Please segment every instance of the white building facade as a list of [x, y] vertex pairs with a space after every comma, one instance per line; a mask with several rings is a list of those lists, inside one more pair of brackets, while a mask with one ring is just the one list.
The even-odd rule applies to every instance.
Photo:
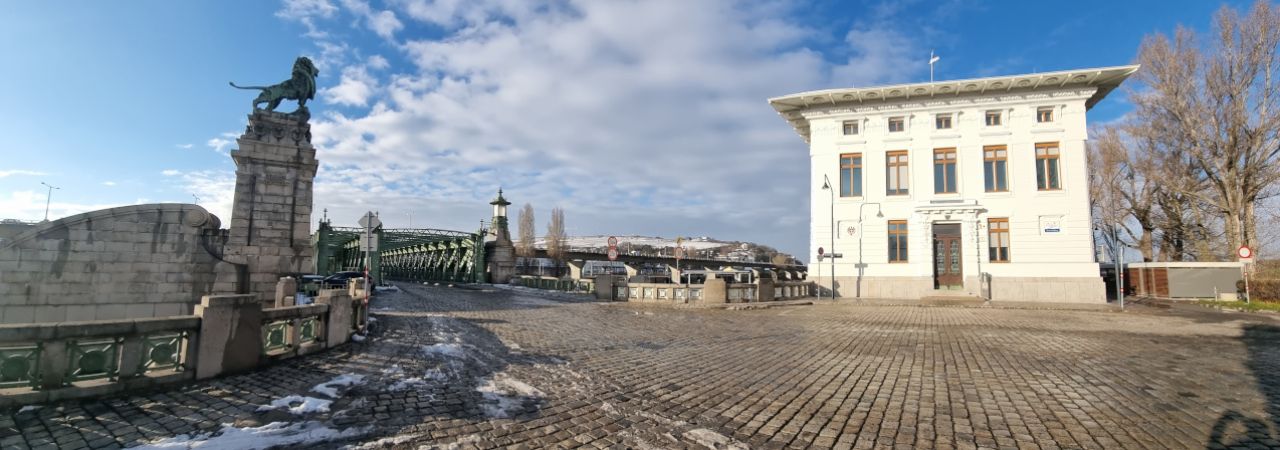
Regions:
[[[1087, 111], [1138, 69], [1137, 65], [893, 86], [807, 92], [770, 99], [770, 103], [809, 144], [811, 163], [810, 279], [838, 297], [914, 299], [936, 296], [985, 296], [997, 301], [1106, 302], [1106, 294], [1095, 257], [1087, 173]], [[817, 249], [842, 257], [817, 259]]]

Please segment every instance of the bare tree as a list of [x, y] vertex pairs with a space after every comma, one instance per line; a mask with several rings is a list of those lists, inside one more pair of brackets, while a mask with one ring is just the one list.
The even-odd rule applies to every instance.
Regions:
[[535, 256], [535, 250], [534, 245], [536, 238], [534, 211], [531, 204], [527, 203], [520, 210], [518, 218], [518, 237], [516, 245], [516, 255], [523, 258], [531, 258]]
[[548, 257], [557, 263], [561, 263], [565, 261], [567, 243], [566, 239], [563, 208], [555, 207], [551, 213], [551, 219], [548, 225], [546, 237], [546, 249]]
[[1143, 137], [1158, 143], [1154, 146], [1164, 163], [1191, 167], [1192, 183], [1163, 179], [1160, 186], [1209, 206], [1219, 214], [1229, 248], [1243, 244], [1257, 247], [1256, 214], [1259, 200], [1275, 194], [1274, 186], [1280, 175], [1277, 159], [1280, 118], [1276, 113], [1277, 46], [1280, 42], [1280, 12], [1265, 1], [1258, 1], [1244, 18], [1236, 10], [1224, 6], [1215, 16], [1215, 39], [1202, 49], [1193, 30], [1179, 27], [1172, 38], [1159, 34], [1144, 39], [1138, 58], [1144, 67], [1136, 77], [1144, 86], [1133, 94], [1136, 120], [1142, 123]]

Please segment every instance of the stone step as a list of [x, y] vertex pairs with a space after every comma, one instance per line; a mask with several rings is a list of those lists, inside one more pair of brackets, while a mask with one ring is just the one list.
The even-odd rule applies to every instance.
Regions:
[[975, 296], [971, 296], [960, 294], [952, 294], [948, 295], [934, 295], [922, 297], [919, 301], [923, 304], [940, 305], [981, 305], [986, 302], [983, 298]]

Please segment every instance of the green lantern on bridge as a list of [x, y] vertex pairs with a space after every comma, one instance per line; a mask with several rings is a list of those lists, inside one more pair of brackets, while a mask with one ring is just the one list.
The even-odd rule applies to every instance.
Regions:
[[490, 203], [493, 207], [492, 227], [496, 236], [501, 239], [505, 236], [507, 240], [510, 240], [508, 231], [507, 212], [507, 207], [511, 204], [503, 197], [501, 188], [499, 187], [497, 197]]

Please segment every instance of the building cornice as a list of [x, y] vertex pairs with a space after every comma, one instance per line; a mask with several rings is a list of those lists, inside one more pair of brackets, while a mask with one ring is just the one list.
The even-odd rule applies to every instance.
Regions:
[[1138, 65], [1122, 66], [960, 80], [861, 88], [845, 88], [804, 92], [769, 99], [770, 104], [808, 143], [810, 136], [807, 112], [813, 110], [831, 110], [842, 108], [848, 112], [865, 107], [901, 109], [903, 104], [911, 104], [925, 109], [928, 102], [953, 101], [969, 98], [989, 98], [988, 102], [998, 102], [1004, 97], [1015, 94], [1015, 99], [1026, 99], [1028, 94], [1048, 94], [1052, 99], [1052, 92], [1091, 90], [1085, 103], [1086, 109], [1093, 106], [1139, 69]]

